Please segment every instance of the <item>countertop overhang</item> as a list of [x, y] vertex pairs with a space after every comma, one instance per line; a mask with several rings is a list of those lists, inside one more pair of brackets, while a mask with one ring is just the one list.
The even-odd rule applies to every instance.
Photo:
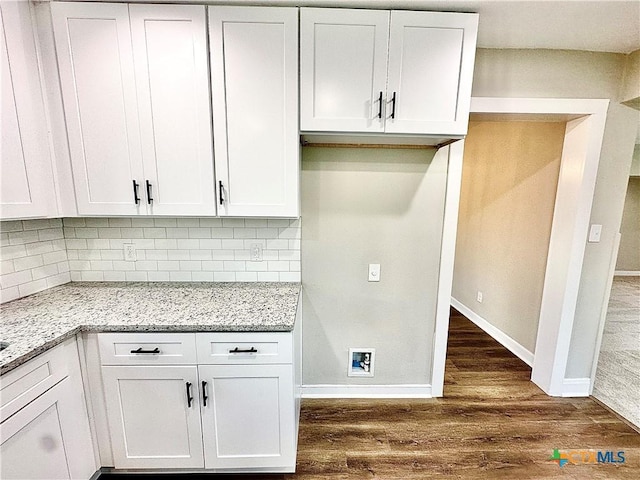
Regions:
[[301, 287], [299, 283], [177, 283], [79, 282], [59, 286], [0, 306], [0, 340], [10, 345], [0, 353], [0, 375], [6, 373], [48, 349], [81, 332], [274, 332], [293, 331]]

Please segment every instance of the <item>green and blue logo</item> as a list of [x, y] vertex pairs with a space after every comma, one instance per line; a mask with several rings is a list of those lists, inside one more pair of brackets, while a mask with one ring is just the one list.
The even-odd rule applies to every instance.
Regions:
[[568, 463], [575, 465], [584, 464], [620, 464], [625, 463], [625, 451], [607, 451], [585, 450], [562, 450], [555, 448], [549, 460], [557, 463], [561, 467], [565, 466]]

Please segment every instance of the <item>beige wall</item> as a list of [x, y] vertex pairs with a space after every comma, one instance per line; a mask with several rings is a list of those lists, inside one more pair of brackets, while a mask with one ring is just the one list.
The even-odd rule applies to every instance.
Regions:
[[621, 239], [617, 261], [616, 270], [640, 272], [640, 177], [630, 177], [629, 180], [625, 203], [621, 227], [620, 231], [621, 235]]
[[640, 108], [640, 104], [638, 102], [640, 95], [640, 49], [633, 52], [627, 56], [620, 96], [622, 101], [628, 102], [636, 107], [634, 108]]
[[587, 243], [583, 265], [583, 275], [580, 283], [574, 327], [572, 334], [566, 378], [582, 378], [590, 376], [601, 313], [607, 289], [608, 276], [612, 259], [611, 255], [614, 239], [620, 227], [625, 193], [640, 112], [619, 104], [619, 95], [626, 55], [620, 54], [568, 51], [538, 50], [495, 50], [479, 49], [476, 56], [473, 90], [473, 96], [552, 98], [601, 98], [612, 99], [608, 112], [590, 222], [603, 225], [601, 243]]
[[632, 162], [630, 171], [630, 175], [632, 176], [636, 176], [636, 177], [640, 176], [640, 144], [636, 144], [634, 149]]
[[[565, 128], [565, 123], [511, 122], [495, 122], [483, 121], [470, 123], [465, 145], [453, 288], [452, 296], [530, 351], [534, 352], [558, 178]], [[476, 301], [477, 291], [483, 293], [483, 303]]]
[[[304, 287], [303, 370], [305, 384], [430, 384], [430, 373], [446, 177], [446, 149], [433, 158], [433, 150], [318, 148], [304, 148], [302, 167], [302, 279]], [[376, 349], [375, 378], [347, 377], [348, 347], [372, 347]], [[381, 282], [367, 282], [368, 263], [381, 263]]]

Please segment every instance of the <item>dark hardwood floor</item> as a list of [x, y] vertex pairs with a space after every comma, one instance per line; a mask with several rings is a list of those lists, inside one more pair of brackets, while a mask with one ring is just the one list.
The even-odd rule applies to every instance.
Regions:
[[[640, 435], [605, 408], [590, 398], [572, 399], [548, 397], [530, 381], [530, 368], [465, 318], [452, 310], [447, 358], [444, 398], [420, 400], [304, 400], [302, 409], [296, 474], [215, 476], [205, 478], [258, 480], [303, 479], [353, 480], [358, 479], [401, 479], [405, 480], [439, 478], [468, 479], [640, 479]], [[577, 450], [624, 451], [625, 464], [568, 464], [562, 467], [549, 459], [554, 449]]]

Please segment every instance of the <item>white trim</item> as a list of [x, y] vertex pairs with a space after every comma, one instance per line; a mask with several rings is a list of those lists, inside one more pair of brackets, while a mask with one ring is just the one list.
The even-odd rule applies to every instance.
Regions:
[[385, 385], [336, 385], [325, 384], [321, 385], [302, 385], [302, 397], [305, 398], [432, 398], [432, 387], [428, 384]]
[[442, 236], [437, 298], [435, 328], [433, 342], [433, 358], [431, 379], [433, 397], [443, 397], [445, 366], [449, 323], [450, 303], [452, 288], [459, 205], [464, 147], [464, 142], [460, 141], [449, 145], [448, 150], [448, 168]]
[[587, 397], [590, 395], [591, 387], [591, 380], [586, 377], [584, 378], [569, 378], [563, 380], [563, 387], [561, 397]]
[[587, 101], [593, 108], [593, 114], [568, 122], [566, 128], [547, 262], [535, 350], [536, 354], [532, 371], [532, 380], [548, 394], [557, 396], [562, 394], [577, 303], [598, 167], [609, 100], [595, 101]]
[[618, 270], [614, 271], [614, 276], [640, 276], [640, 271], [625, 271]]
[[[576, 99], [472, 97], [470, 113], [514, 115], [516, 119], [533, 119], [540, 115], [557, 115], [560, 120], [568, 120], [565, 137], [549, 247], [534, 360], [532, 368], [532, 381], [549, 395], [558, 396], [562, 395], [576, 308], [592, 205], [609, 100], [605, 99]], [[434, 348], [434, 365], [441, 365], [446, 355], [441, 348]], [[443, 250], [455, 247], [455, 241], [443, 239]], [[433, 374], [434, 392], [438, 392], [440, 378]], [[437, 315], [436, 320], [436, 334], [444, 321]]]
[[568, 118], [575, 118], [582, 116], [597, 114], [606, 114], [609, 102], [609, 99], [571, 99], [549, 98], [510, 98], [488, 97], [472, 97], [470, 113], [508, 114], [531, 115], [544, 114], [551, 115], [558, 115]]
[[498, 328], [493, 325], [456, 299], [451, 296], [451, 305], [489, 335], [528, 365], [532, 367], [534, 359], [534, 354]]

